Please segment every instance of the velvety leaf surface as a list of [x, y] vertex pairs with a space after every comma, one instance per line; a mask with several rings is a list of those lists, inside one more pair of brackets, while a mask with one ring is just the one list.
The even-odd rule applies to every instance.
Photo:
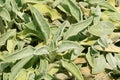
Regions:
[[0, 0], [0, 80], [119, 80], [120, 78], [120, 0]]

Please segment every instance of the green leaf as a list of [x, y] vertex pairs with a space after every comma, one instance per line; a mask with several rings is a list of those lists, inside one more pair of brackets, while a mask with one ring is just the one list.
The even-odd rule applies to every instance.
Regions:
[[99, 39], [97, 40], [99, 41], [97, 41], [99, 45], [105, 48], [107, 48], [109, 44], [110, 40], [109, 42], [107, 36], [103, 36]]
[[[29, 36], [34, 36], [37, 37], [37, 38], [42, 39], [42, 35], [40, 34], [41, 33], [34, 29], [30, 29], [36, 27], [34, 25], [33, 26], [29, 26], [30, 28], [27, 27], [27, 28], [26, 28], [19, 33], [18, 33], [18, 36], [20, 39], [23, 39], [29, 37]], [[28, 26], [28, 25], [27, 25]]]
[[17, 41], [18, 45], [17, 43], [18, 50], [24, 49], [23, 48], [25, 44], [25, 41]]
[[40, 75], [42, 79], [44, 79], [47, 73], [48, 63], [48, 61], [44, 58], [41, 57], [40, 60], [39, 72], [39, 76]]
[[4, 5], [4, 9], [5, 8], [10, 12], [12, 9], [11, 4], [11, 0], [6, 0]]
[[21, 20], [26, 21], [24, 20], [24, 16], [25, 16], [23, 12], [19, 11], [19, 9], [15, 0], [9, 0], [9, 3], [11, 7], [10, 7], [12, 10], [15, 16], [19, 16], [17, 17], [21, 19]]
[[15, 77], [15, 80], [27, 80], [27, 72], [23, 69], [21, 69], [17, 74]]
[[15, 78], [15, 80], [34, 80], [35, 79], [35, 75], [34, 70], [33, 68], [30, 68], [26, 69], [21, 69], [17, 74]]
[[56, 9], [52, 9], [52, 8], [46, 5], [42, 4], [36, 4], [34, 5], [33, 5], [36, 9], [42, 13], [42, 14], [50, 16], [52, 20], [61, 19], [61, 15], [58, 13]]
[[100, 21], [101, 13], [102, 13], [101, 10], [100, 6], [96, 6], [96, 8], [92, 7], [91, 8], [91, 13], [94, 17], [94, 22], [93, 20], [94, 24], [99, 22]]
[[113, 74], [118, 75], [120, 75], [120, 70], [116, 69], [111, 70], [113, 71]]
[[70, 49], [72, 50], [73, 49], [79, 49], [83, 50], [83, 47], [76, 43], [71, 41], [63, 41], [59, 46], [58, 44], [57, 52], [62, 52], [66, 51]]
[[[84, 49], [85, 48], [76, 43], [71, 41], [64, 41], [59, 45], [58, 46], [56, 51], [59, 52], [63, 52], [68, 50], [72, 50], [71, 54], [70, 59], [73, 60], [79, 56], [80, 54]], [[68, 55], [70, 55], [69, 53]]]
[[2, 18], [0, 18], [0, 27], [1, 25], [0, 30], [0, 34], [3, 34], [5, 30], [4, 21], [3, 23]]
[[112, 68], [116, 68], [117, 66], [117, 61], [114, 56], [110, 53], [109, 52], [106, 56], [106, 59], [109, 64]]
[[93, 17], [91, 17], [86, 20], [73, 24], [71, 26], [64, 35], [64, 39], [68, 39], [70, 37], [78, 34], [78, 33], [86, 28], [92, 23]]
[[99, 73], [103, 71], [104, 71], [106, 63], [105, 57], [103, 55], [99, 55], [98, 57], [94, 59], [94, 67], [92, 69], [92, 73], [95, 74]]
[[95, 5], [99, 5], [103, 7], [110, 9], [108, 10], [116, 11], [116, 10], [113, 6], [108, 3], [108, 1], [102, 0], [87, 0], [90, 4]]
[[27, 71], [27, 80], [34, 80], [35, 78], [35, 69], [33, 68], [29, 68]]
[[115, 28], [113, 24], [113, 23], [105, 21], [102, 21], [88, 28], [88, 32], [96, 36], [100, 36], [99, 37], [107, 35], [112, 33]]
[[4, 69], [8, 67], [9, 65], [9, 63], [4, 62], [0, 62], [0, 73], [4, 71]]
[[81, 8], [75, 4], [75, 2], [71, 0], [65, 0], [65, 1], [68, 6], [70, 10], [71, 15], [75, 18], [78, 22], [84, 18], [81, 16], [83, 16]]
[[59, 65], [55, 63], [51, 63], [53, 64], [49, 64], [48, 67], [48, 72], [47, 73], [53, 76], [53, 75], [59, 71]]
[[10, 0], [10, 4], [13, 12], [16, 13], [18, 12], [19, 13], [21, 12], [17, 10], [19, 10], [17, 4], [15, 0]]
[[95, 44], [97, 40], [95, 39], [85, 38], [87, 39], [85, 39], [79, 43], [82, 45], [91, 46]]
[[50, 43], [48, 46], [50, 52], [54, 51], [56, 49], [56, 45], [54, 41], [52, 39]]
[[34, 55], [38, 55], [49, 54], [48, 48], [46, 47], [41, 47], [39, 48], [34, 51]]
[[4, 20], [11, 21], [11, 18], [9, 12], [8, 13], [7, 9], [3, 8], [1, 9], [0, 10], [0, 15]]
[[[110, 20], [115, 21], [120, 21], [120, 13], [118, 12], [109, 11], [105, 11], [101, 14], [108, 16]], [[104, 15], [103, 17], [101, 16], [104, 21]]]
[[80, 57], [80, 53], [85, 49], [82, 47], [80, 48], [74, 49], [71, 55], [71, 60], [73, 60], [77, 58], [79, 55]]
[[65, 28], [68, 22], [66, 21], [62, 23], [59, 27], [54, 34], [53, 40], [55, 43], [56, 45], [58, 41], [62, 35]]
[[8, 38], [12, 37], [16, 35], [16, 29], [11, 29], [13, 30], [9, 30], [5, 33], [0, 36], [0, 46], [4, 45], [7, 39], [10, 39]]
[[62, 4], [61, 2], [61, 4], [57, 6], [60, 10], [68, 14], [72, 14], [70, 12], [70, 10], [67, 4], [66, 5], [64, 1]]
[[29, 56], [33, 56], [34, 50], [34, 48], [30, 46], [29, 46], [25, 48], [23, 48], [23, 49], [9, 55], [4, 58], [5, 61], [10, 62], [12, 61], [21, 59]]
[[116, 57], [118, 67], [120, 68], [120, 54], [115, 54], [115, 59]]
[[46, 73], [47, 72], [48, 62], [46, 59], [42, 58], [40, 60], [40, 65], [39, 70], [40, 68], [40, 73]]
[[60, 4], [63, 0], [55, 0], [53, 4], [52, 5], [53, 9], [54, 8]]
[[[9, 80], [9, 73], [3, 73], [3, 80]], [[0, 77], [1, 80], [2, 80], [2, 77]]]
[[4, 3], [4, 0], [0, 0], [0, 5], [1, 7]]
[[12, 38], [7, 40], [7, 49], [9, 52], [10, 53], [14, 52], [15, 46], [17, 45], [17, 41], [15, 37]]
[[79, 80], [84, 80], [84, 79], [80, 71], [76, 65], [71, 62], [65, 60], [61, 60], [61, 63], [63, 67], [69, 71]]
[[36, 29], [39, 31], [42, 36], [42, 39], [46, 41], [47, 41], [50, 36], [50, 29], [48, 24], [41, 13], [36, 9], [34, 7], [30, 6], [29, 6], [32, 14], [33, 16], [34, 22], [37, 27]]
[[14, 80], [15, 77], [22, 67], [34, 56], [29, 56], [25, 58], [24, 58], [17, 63], [17, 64], [12, 67], [10, 77], [9, 75], [9, 80]]
[[29, 29], [34, 31], [38, 31], [37, 30], [36, 26], [35, 26], [33, 21], [31, 21], [25, 24], [25, 26]]
[[31, 3], [40, 3], [38, 2], [42, 0], [40, 0], [21, 0], [22, 4]]
[[94, 57], [91, 56], [91, 51], [93, 54], [93, 50], [89, 48], [88, 49], [88, 53], [86, 54], [86, 58], [91, 67], [94, 67]]

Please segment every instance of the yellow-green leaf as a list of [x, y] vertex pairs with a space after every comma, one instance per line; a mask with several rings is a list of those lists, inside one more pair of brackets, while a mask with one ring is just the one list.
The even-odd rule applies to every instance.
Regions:
[[52, 20], [59, 19], [61, 18], [61, 16], [57, 11], [56, 9], [53, 9], [47, 5], [41, 4], [36, 4], [33, 6], [43, 14], [51, 17]]
[[14, 49], [17, 43], [17, 42], [16, 38], [11, 38], [13, 39], [8, 39], [7, 42], [7, 49], [10, 53], [14, 52]]
[[111, 5], [114, 6], [115, 6], [115, 0], [108, 0]]
[[16, 77], [16, 79], [14, 80], [27, 80], [27, 72], [25, 70], [21, 70]]

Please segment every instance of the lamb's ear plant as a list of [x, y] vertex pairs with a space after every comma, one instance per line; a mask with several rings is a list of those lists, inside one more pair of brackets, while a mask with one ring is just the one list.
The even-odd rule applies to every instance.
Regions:
[[113, 80], [111, 79], [120, 80], [120, 9], [118, 0], [0, 0], [0, 80]]

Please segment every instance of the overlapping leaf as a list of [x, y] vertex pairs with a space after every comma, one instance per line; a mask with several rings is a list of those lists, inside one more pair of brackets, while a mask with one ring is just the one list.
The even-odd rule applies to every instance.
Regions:
[[87, 80], [85, 79], [97, 80], [95, 79], [103, 80], [103, 78], [107, 80], [115, 79], [117, 80], [119, 76], [120, 72], [119, 70], [120, 66], [120, 21], [120, 8], [118, 0], [0, 0], [0, 79], [3, 80], [61, 80]]
[[9, 75], [9, 80], [14, 80], [15, 78], [15, 77], [20, 70], [32, 57], [33, 56], [29, 56], [29, 57], [24, 58], [17, 63], [17, 64], [12, 67], [10, 77]]
[[92, 34], [96, 36], [102, 37], [100, 36], [102, 36], [111, 34], [115, 28], [113, 24], [111, 22], [101, 21], [103, 22], [95, 23], [97, 24], [90, 26], [92, 27], [89, 27], [88, 31]]
[[114, 7], [110, 5], [107, 1], [103, 0], [94, 0], [96, 1], [92, 0], [86, 0], [91, 4], [97, 5], [96, 4], [104, 7], [109, 9], [113, 11], [116, 11]]
[[82, 21], [79, 22], [75, 24], [72, 24], [71, 26], [64, 35], [64, 39], [67, 39], [72, 36], [76, 35], [81, 31], [85, 29], [92, 23], [93, 17], [90, 17], [89, 19]]
[[61, 63], [64, 68], [68, 70], [79, 80], [84, 80], [82, 75], [80, 71], [77, 66], [70, 62], [63, 60], [61, 60]]
[[33, 17], [35, 25], [36, 26], [38, 27], [36, 28], [39, 32], [40, 35], [42, 35], [42, 40], [43, 38], [46, 42], [50, 35], [50, 29], [48, 24], [41, 13], [36, 9], [34, 7], [30, 6], [31, 13], [33, 14]]
[[59, 19], [61, 18], [61, 15], [56, 11], [58, 10], [53, 9], [46, 5], [40, 4], [35, 4], [34, 7], [38, 10], [45, 15], [49, 15], [47, 16], [51, 17], [52, 20]]
[[34, 50], [34, 48], [30, 46], [27, 47], [21, 50], [9, 55], [4, 58], [6, 60], [4, 61], [11, 62], [12, 61], [21, 59], [29, 56], [33, 56]]
[[0, 46], [4, 45], [7, 39], [10, 39], [8, 38], [12, 37], [16, 35], [16, 31], [17, 30], [14, 29], [10, 30], [0, 36]]

